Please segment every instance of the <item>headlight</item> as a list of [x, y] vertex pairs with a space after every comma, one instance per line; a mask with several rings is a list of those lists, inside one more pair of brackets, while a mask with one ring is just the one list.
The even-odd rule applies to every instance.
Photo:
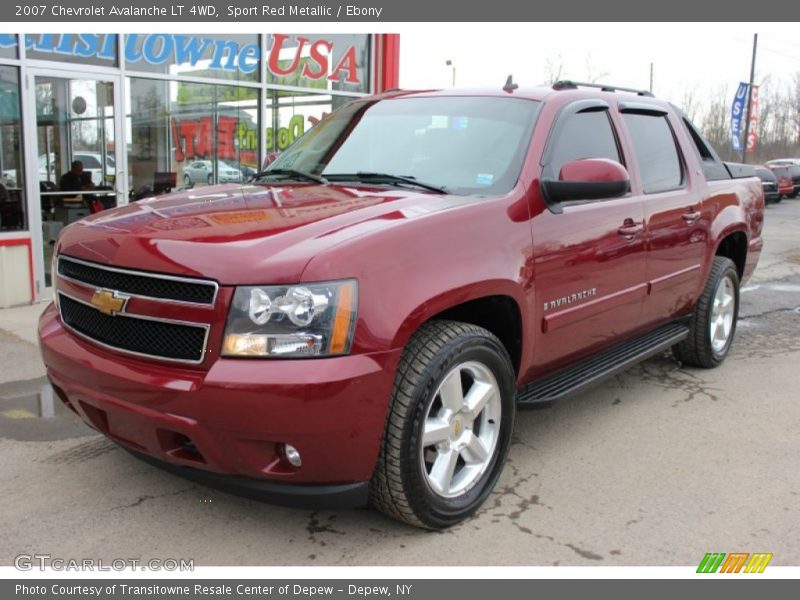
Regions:
[[357, 301], [357, 283], [353, 280], [335, 282], [302, 284], [290, 286], [242, 286], [236, 288], [227, 320], [222, 352], [223, 356], [250, 357], [310, 357], [347, 354], [350, 349], [355, 325]]

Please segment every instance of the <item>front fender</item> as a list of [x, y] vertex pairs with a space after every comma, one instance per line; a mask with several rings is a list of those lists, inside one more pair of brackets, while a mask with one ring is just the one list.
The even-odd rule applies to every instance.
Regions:
[[[514, 198], [471, 201], [456, 209], [395, 221], [393, 225], [363, 236], [350, 239], [314, 257], [303, 272], [303, 280], [308, 281], [355, 277], [359, 284], [358, 317], [352, 352], [369, 352], [393, 350], [404, 347], [415, 330], [428, 319], [446, 309], [477, 298], [500, 295], [512, 298], [518, 304], [523, 331], [534, 331], [529, 322], [533, 306], [532, 244], [529, 221], [510, 219], [507, 206]], [[523, 354], [528, 342], [523, 335]]]

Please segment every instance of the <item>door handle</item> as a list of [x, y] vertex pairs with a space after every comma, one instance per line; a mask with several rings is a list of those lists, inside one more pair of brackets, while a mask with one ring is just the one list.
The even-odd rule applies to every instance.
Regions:
[[691, 225], [701, 217], [701, 213], [690, 209], [682, 215], [683, 220], [688, 224]]
[[626, 219], [621, 227], [619, 227], [617, 231], [619, 235], [623, 236], [627, 241], [633, 240], [636, 235], [642, 232], [644, 228], [642, 223], [638, 223], [629, 218]]

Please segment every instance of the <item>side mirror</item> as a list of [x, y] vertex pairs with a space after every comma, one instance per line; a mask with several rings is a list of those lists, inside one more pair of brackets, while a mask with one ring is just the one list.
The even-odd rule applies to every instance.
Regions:
[[544, 197], [551, 205], [557, 203], [574, 200], [592, 200], [613, 198], [623, 196], [630, 191], [630, 179], [626, 168], [618, 162], [609, 159], [597, 158], [571, 160], [562, 166], [557, 180], [543, 178], [541, 186]]

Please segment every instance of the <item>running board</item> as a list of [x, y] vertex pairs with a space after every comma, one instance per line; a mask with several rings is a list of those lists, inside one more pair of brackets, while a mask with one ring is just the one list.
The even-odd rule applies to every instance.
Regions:
[[525, 386], [518, 391], [517, 401], [519, 405], [526, 406], [551, 402], [595, 384], [639, 362], [658, 354], [684, 339], [689, 333], [688, 327], [680, 323], [670, 323], [629, 341], [622, 343], [569, 367], [563, 369]]

